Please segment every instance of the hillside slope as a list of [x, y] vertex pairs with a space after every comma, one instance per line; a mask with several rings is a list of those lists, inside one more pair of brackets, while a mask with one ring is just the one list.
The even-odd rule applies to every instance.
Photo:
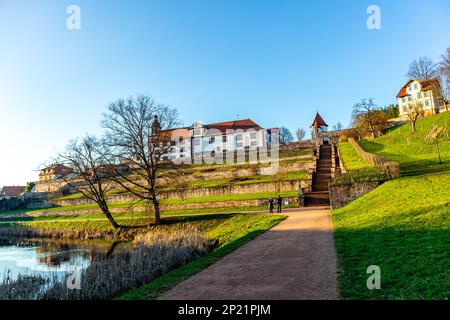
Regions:
[[[346, 206], [333, 212], [333, 221], [335, 229], [335, 240], [339, 263], [339, 284], [341, 296], [347, 299], [449, 299], [450, 293], [450, 141], [444, 142], [441, 147], [444, 164], [439, 165], [431, 147], [422, 143], [423, 138], [435, 122], [444, 125], [450, 121], [450, 113], [424, 118], [417, 124], [417, 133], [411, 133], [407, 124], [382, 137], [361, 142], [362, 148], [401, 163], [402, 177], [385, 183], [376, 189]], [[368, 290], [366, 282], [369, 276], [366, 272], [369, 265], [378, 265], [381, 270], [381, 290]]]

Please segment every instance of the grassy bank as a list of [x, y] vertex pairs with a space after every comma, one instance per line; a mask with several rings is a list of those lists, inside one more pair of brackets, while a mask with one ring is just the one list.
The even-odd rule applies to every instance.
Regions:
[[[361, 141], [361, 145], [364, 149], [400, 163], [402, 178], [385, 183], [376, 189], [342, 208], [333, 211], [333, 221], [335, 229], [335, 240], [339, 263], [339, 286], [341, 296], [346, 299], [448, 299], [450, 295], [450, 216], [450, 142], [445, 142], [441, 145], [444, 164], [438, 164], [433, 148], [423, 143], [423, 138], [434, 123], [445, 126], [450, 119], [450, 113], [423, 118], [417, 125], [417, 132], [411, 133], [408, 125], [404, 125], [377, 139]], [[378, 265], [381, 270], [381, 290], [369, 290], [365, 284], [369, 276], [366, 272], [369, 265]]]
[[233, 216], [212, 228], [203, 228], [204, 234], [210, 239], [217, 240], [219, 245], [214, 251], [205, 256], [200, 258], [172, 271], [137, 289], [131, 291], [117, 298], [125, 300], [131, 300], [154, 299], [175, 286], [182, 281], [195, 274], [254, 238], [275, 225], [286, 217], [278, 215], [249, 215], [243, 214]]
[[343, 163], [345, 167], [348, 171], [354, 170], [358, 170], [372, 167], [370, 164], [362, 160], [360, 156], [357, 153], [353, 146], [348, 142], [340, 142], [339, 145], [340, 155], [340, 159]]
[[399, 163], [402, 175], [413, 175], [450, 170], [450, 139], [441, 143], [441, 155], [444, 161], [444, 164], [438, 164], [437, 156], [435, 147], [424, 142], [425, 137], [434, 124], [446, 128], [450, 131], [450, 111], [440, 114], [423, 118], [417, 122], [417, 131], [412, 133], [408, 124], [395, 128], [388, 134], [376, 139], [370, 140], [364, 140], [359, 143], [365, 150]]
[[[339, 284], [341, 296], [345, 298], [358, 299], [444, 299], [450, 297], [450, 218], [450, 197], [448, 189], [450, 182], [450, 173], [444, 173], [401, 178], [384, 184], [375, 190], [344, 207], [333, 212], [333, 220], [335, 228], [335, 239], [340, 268]], [[368, 290], [366, 286], [367, 275], [366, 270], [369, 265], [378, 265], [381, 269], [381, 290]]]

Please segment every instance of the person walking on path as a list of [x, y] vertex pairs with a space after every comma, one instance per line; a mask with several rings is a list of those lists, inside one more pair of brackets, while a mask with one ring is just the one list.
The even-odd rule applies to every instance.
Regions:
[[298, 196], [297, 200], [299, 207], [303, 207], [304, 205], [304, 200], [305, 194], [304, 196], [303, 188], [300, 187], [299, 190]]
[[282, 197], [281, 199], [280, 195], [278, 195], [277, 202], [277, 213], [281, 213], [282, 211]]
[[272, 213], [273, 213], [274, 205], [274, 200], [271, 198], [268, 199], [269, 203], [269, 212]]

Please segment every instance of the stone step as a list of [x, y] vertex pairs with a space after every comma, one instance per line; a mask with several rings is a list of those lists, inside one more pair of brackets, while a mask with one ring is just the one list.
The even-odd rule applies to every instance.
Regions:
[[329, 193], [327, 192], [310, 192], [305, 194], [305, 206], [329, 206], [330, 202], [329, 201]]

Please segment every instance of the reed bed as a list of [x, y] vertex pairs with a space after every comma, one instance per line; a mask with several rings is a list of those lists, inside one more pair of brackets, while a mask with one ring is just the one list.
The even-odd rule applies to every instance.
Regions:
[[106, 259], [93, 260], [87, 268], [79, 272], [81, 289], [70, 289], [66, 282], [74, 275], [68, 271], [63, 281], [51, 280], [51, 285], [45, 285], [45, 290], [40, 290], [47, 280], [40, 277], [20, 277], [14, 281], [6, 281], [0, 282], [0, 299], [4, 300], [17, 299], [31, 300], [35, 299], [54, 300], [101, 300], [110, 299], [120, 294], [147, 283], [173, 269], [200, 257], [208, 252], [213, 248], [213, 244], [196, 229], [189, 226], [185, 226], [177, 228], [155, 228], [144, 234], [137, 235], [133, 241], [134, 247], [129, 250], [119, 252]]

